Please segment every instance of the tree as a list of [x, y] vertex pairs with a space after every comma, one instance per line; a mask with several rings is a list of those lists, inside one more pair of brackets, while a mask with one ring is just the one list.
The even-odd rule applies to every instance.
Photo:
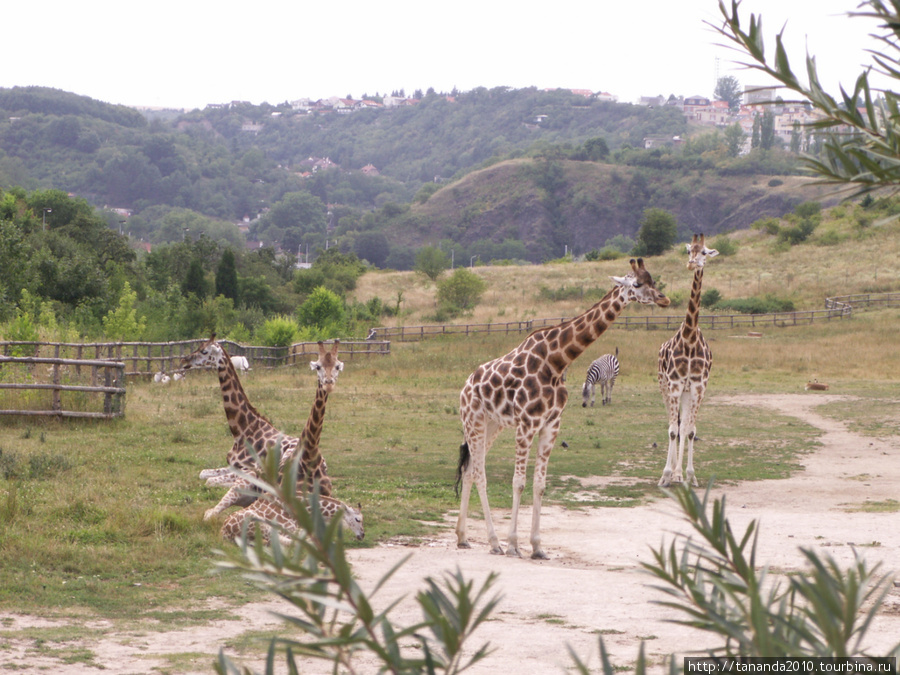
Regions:
[[146, 321], [144, 317], [137, 318], [137, 313], [134, 306], [137, 299], [137, 293], [132, 290], [130, 284], [126, 281], [123, 287], [118, 306], [115, 310], [111, 310], [103, 319], [104, 330], [107, 337], [112, 340], [131, 341], [140, 339], [146, 327]]
[[802, 145], [803, 135], [802, 129], [799, 121], [795, 121], [793, 124], [792, 129], [790, 145], [790, 151], [795, 154], [799, 154]]
[[659, 255], [669, 249], [674, 243], [677, 232], [677, 221], [674, 215], [660, 208], [649, 208], [644, 210], [641, 220], [641, 225], [638, 234], [638, 242], [643, 245], [646, 255], [650, 256]]
[[379, 268], [383, 268], [390, 252], [390, 245], [387, 238], [383, 232], [365, 232], [358, 235], [354, 243], [354, 249], [357, 255], [361, 259], [367, 260], [373, 265]]
[[837, 127], [849, 127], [854, 133], [829, 134], [820, 157], [804, 156], [807, 166], [825, 183], [855, 186], [857, 195], [881, 188], [900, 186], [900, 94], [886, 87], [876, 90], [882, 96], [874, 96], [869, 83], [870, 69], [892, 81], [900, 81], [900, 7], [896, 2], [885, 0], [867, 0], [860, 5], [865, 11], [849, 12], [849, 16], [872, 18], [878, 21], [883, 32], [875, 38], [884, 49], [870, 49], [875, 66], [861, 72], [850, 92], [842, 87], [839, 100], [826, 92], [821, 84], [814, 56], [808, 54], [806, 58], [806, 84], [791, 69], [784, 44], [784, 29], [775, 36], [775, 50], [771, 62], [765, 52], [762, 30], [762, 17], [752, 14], [746, 27], [742, 22], [738, 11], [739, 3], [719, 0], [719, 8], [724, 20], [723, 25], [709, 24], [750, 59], [740, 64], [773, 78], [787, 89], [796, 93], [820, 113], [821, 119], [811, 125], [812, 130], [833, 132]]
[[487, 284], [480, 276], [463, 268], [457, 268], [449, 278], [438, 283], [437, 296], [439, 303], [450, 308], [467, 310], [475, 307], [486, 289]]
[[741, 83], [733, 76], [726, 76], [718, 79], [715, 89], [714, 96], [716, 100], [727, 102], [731, 110], [736, 110], [740, 108], [742, 97]]
[[182, 284], [182, 293], [185, 295], [194, 294], [200, 299], [204, 298], [207, 294], [208, 286], [200, 259], [194, 258], [191, 262], [184, 281]]
[[753, 121], [752, 131], [751, 138], [751, 149], [756, 149], [760, 147], [761, 131], [761, 119], [759, 115], [755, 115]]
[[235, 257], [233, 250], [229, 248], [224, 251], [221, 258], [216, 272], [215, 281], [215, 292], [217, 296], [222, 295], [233, 300], [236, 307], [238, 303], [239, 291]]
[[424, 275], [433, 282], [437, 280], [450, 265], [450, 261], [445, 253], [439, 248], [432, 246], [424, 246], [416, 253], [414, 270], [419, 273]]
[[340, 329], [343, 325], [345, 317], [344, 305], [340, 296], [324, 287], [320, 286], [313, 291], [302, 305], [297, 309], [297, 318], [301, 327], [313, 327], [319, 330], [331, 329]]
[[743, 147], [745, 136], [743, 129], [739, 123], [735, 123], [726, 128], [724, 134], [728, 155], [730, 157], [738, 157]]
[[763, 150], [769, 150], [773, 147], [775, 139], [774, 114], [772, 111], [767, 109], [763, 113], [760, 125], [760, 142], [759, 147]]

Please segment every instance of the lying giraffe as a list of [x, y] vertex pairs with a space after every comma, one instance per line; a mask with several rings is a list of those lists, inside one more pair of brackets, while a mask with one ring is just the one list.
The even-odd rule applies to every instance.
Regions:
[[281, 470], [297, 450], [297, 446], [301, 448], [300, 469], [297, 476], [311, 489], [314, 482], [318, 481], [320, 493], [324, 496], [331, 495], [331, 482], [327, 475], [327, 466], [319, 451], [319, 442], [328, 394], [332, 391], [344, 364], [337, 359], [338, 341], [334, 342], [330, 351], [326, 351], [323, 341], [319, 341], [319, 359], [310, 363], [310, 367], [318, 373], [316, 398], [307, 423], [300, 438], [289, 436], [280, 431], [253, 407], [242, 387], [233, 363], [224, 348], [216, 342], [214, 334], [210, 340], [182, 360], [181, 369], [212, 367], [217, 369], [226, 417], [234, 438], [234, 443], [227, 456], [228, 466], [200, 472], [200, 479], [206, 479], [208, 485], [229, 485], [230, 489], [217, 505], [204, 513], [204, 521], [212, 518], [231, 506], [248, 506], [258, 497], [249, 482], [235, 474], [234, 469], [256, 475], [260, 468], [253, 456], [254, 452], [262, 462], [269, 450], [280, 442], [282, 451]]
[[[283, 547], [291, 544], [291, 535], [299, 531], [299, 524], [287, 511], [282, 501], [267, 493], [259, 498], [249, 506], [230, 514], [225, 520], [221, 530], [222, 537], [227, 541], [238, 543], [246, 523], [248, 541], [255, 537], [257, 522], [265, 544], [270, 544], [272, 529], [276, 531]], [[332, 497], [319, 496], [320, 510], [328, 523], [338, 514], [342, 515], [344, 527], [354, 533], [357, 540], [364, 539], [364, 530], [361, 506], [356, 509]], [[298, 493], [298, 497], [306, 497]]]

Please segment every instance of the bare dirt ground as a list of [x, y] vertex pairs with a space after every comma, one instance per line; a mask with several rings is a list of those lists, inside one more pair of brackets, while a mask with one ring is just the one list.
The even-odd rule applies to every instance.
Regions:
[[[650, 549], [672, 541], [673, 533], [689, 531], [673, 502], [663, 499], [640, 508], [565, 510], [556, 506], [543, 508], [541, 535], [550, 560], [513, 559], [489, 554], [482, 520], [469, 520], [471, 550], [457, 550], [452, 521], [431, 540], [417, 547], [387, 545], [349, 552], [362, 585], [370, 587], [405, 554], [412, 556], [376, 597], [384, 604], [402, 595], [407, 598], [396, 611], [395, 617], [402, 625], [420, 620], [419, 610], [412, 597], [426, 576], [437, 577], [457, 567], [479, 583], [492, 571], [500, 573], [495, 589], [504, 596], [492, 619], [475, 633], [476, 645], [489, 640], [495, 651], [470, 673], [563, 673], [571, 664], [567, 644], [594, 668], [598, 666], [598, 635], [602, 635], [616, 665], [631, 666], [642, 643], [657, 672], [668, 654], [683, 656], [720, 643], [715, 637], [665, 621], [679, 615], [652, 602], [663, 598], [639, 563], [651, 561]], [[799, 546], [830, 554], [845, 568], [859, 555], [870, 565], [883, 561], [883, 571], [900, 570], [900, 513], [861, 511], [863, 503], [900, 499], [900, 437], [875, 439], [851, 433], [843, 423], [816, 414], [816, 406], [842, 397], [812, 392], [800, 395], [711, 397], [705, 405], [764, 406], [799, 419], [821, 430], [821, 447], [803, 458], [804, 470], [788, 480], [751, 482], [714, 490], [714, 496], [726, 495], [729, 519], [738, 533], [754, 518], [761, 526], [758, 561], [777, 574], [805, 569]], [[271, 601], [241, 608], [241, 620], [171, 631], [109, 632], [101, 642], [81, 645], [94, 653], [93, 665], [61, 663], [59, 657], [39, 656], [27, 640], [0, 640], [0, 667], [13, 667], [16, 673], [97, 673], [101, 668], [116, 674], [161, 672], [209, 673], [211, 658], [225, 641], [248, 630], [265, 630], [278, 624], [269, 612], [285, 607]], [[882, 612], [867, 634], [866, 647], [871, 654], [884, 655], [900, 641], [900, 586], [892, 586]], [[36, 625], [60, 625], [35, 616], [0, 615], [0, 630], [9, 631]], [[165, 654], [208, 654], [181, 668], [166, 661]], [[531, 509], [524, 508], [519, 520], [520, 539], [527, 544]], [[501, 510], [494, 517], [502, 540], [509, 523]], [[304, 673], [330, 673], [325, 663], [311, 663]], [[478, 515], [477, 497], [473, 497], [472, 509]], [[244, 663], [261, 671], [262, 663]]]

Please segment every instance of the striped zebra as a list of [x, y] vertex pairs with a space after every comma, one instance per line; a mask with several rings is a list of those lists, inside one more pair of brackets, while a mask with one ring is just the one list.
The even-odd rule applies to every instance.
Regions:
[[595, 401], [595, 386], [599, 383], [601, 390], [601, 400], [603, 405], [610, 403], [613, 386], [619, 373], [618, 349], [617, 346], [615, 354], [606, 354], [593, 361], [588, 369], [586, 380], [583, 386], [582, 394], [583, 398], [583, 407], [587, 407], [588, 401], [593, 408]]

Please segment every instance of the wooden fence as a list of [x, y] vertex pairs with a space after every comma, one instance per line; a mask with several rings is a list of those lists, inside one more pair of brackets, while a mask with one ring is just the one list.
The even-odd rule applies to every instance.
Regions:
[[[17, 354], [40, 357], [52, 354], [52, 358], [108, 360], [125, 363], [125, 376], [132, 377], [140, 376], [149, 377], [158, 372], [170, 373], [179, 369], [182, 358], [196, 349], [205, 339], [168, 342], [114, 342], [100, 343], [0, 342], [0, 351], [6, 356]], [[240, 355], [247, 357], [251, 367], [270, 368], [300, 364], [318, 357], [318, 345], [313, 342], [294, 344], [288, 347], [247, 346], [221, 339], [221, 343], [232, 356]], [[366, 356], [390, 354], [390, 343], [385, 341], [341, 341], [339, 354], [342, 361]]]
[[[770, 314], [700, 315], [699, 322], [701, 328], [710, 330], [759, 328], [769, 326], [782, 327], [811, 324], [818, 321], [851, 318], [852, 302], [835, 302], [833, 306], [820, 310], [768, 313]], [[434, 325], [383, 327], [373, 329], [369, 335], [374, 339], [412, 341], [443, 335], [471, 335], [483, 333], [519, 333], [556, 325], [566, 320], [565, 317], [514, 322], [447, 325]], [[611, 327], [619, 329], [640, 329], [674, 331], [682, 324], [683, 314], [659, 316], [620, 316]]]
[[3, 394], [3, 404], [0, 408], [0, 415], [45, 416], [91, 418], [111, 418], [123, 416], [125, 411], [125, 366], [124, 362], [93, 359], [67, 359], [63, 358], [10, 356], [2, 355], [0, 359], [0, 390]]
[[825, 303], [826, 309], [840, 308], [845, 305], [852, 307], [863, 308], [900, 307], [900, 293], [895, 292], [893, 293], [879, 293], [861, 294], [838, 296], [830, 298], [826, 298]]

